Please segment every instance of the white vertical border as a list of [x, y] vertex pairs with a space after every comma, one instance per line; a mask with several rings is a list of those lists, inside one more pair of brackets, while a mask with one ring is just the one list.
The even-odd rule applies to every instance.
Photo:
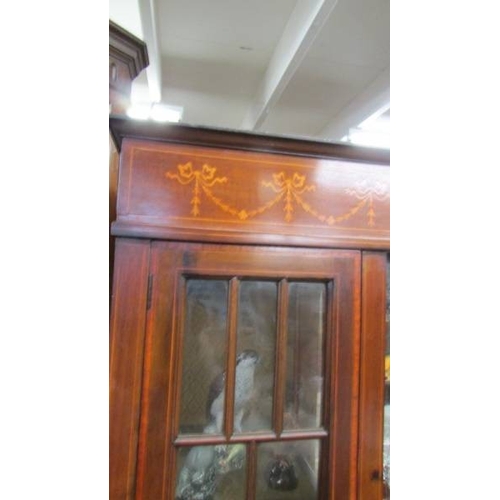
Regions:
[[92, 2], [83, 4], [59, 1], [28, 2], [6, 3], [1, 9], [2, 78], [0, 83], [2, 108], [0, 207], [2, 237], [0, 263], [1, 302], [0, 367], [1, 386], [0, 461], [2, 472], [2, 496], [11, 499], [34, 498], [98, 500], [108, 498], [108, 338], [109, 326], [108, 267], [108, 170], [109, 166], [108, 105], [108, 11], [106, 3]]
[[498, 401], [500, 374], [499, 352], [500, 322], [498, 317], [500, 265], [498, 254], [499, 200], [497, 174], [500, 164], [498, 119], [500, 115], [498, 58], [500, 39], [498, 27], [499, 7], [487, 1], [471, 3], [447, 1], [419, 7], [393, 2], [391, 7], [391, 493], [406, 500], [429, 498], [492, 498], [497, 490], [498, 462], [496, 455], [500, 442], [500, 417]]

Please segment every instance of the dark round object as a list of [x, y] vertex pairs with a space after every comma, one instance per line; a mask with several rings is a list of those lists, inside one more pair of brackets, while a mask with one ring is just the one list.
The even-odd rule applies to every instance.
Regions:
[[268, 471], [268, 486], [272, 489], [282, 491], [290, 491], [296, 489], [298, 484], [298, 481], [292, 461], [287, 457], [283, 456], [279, 456], [270, 462], [267, 469]]

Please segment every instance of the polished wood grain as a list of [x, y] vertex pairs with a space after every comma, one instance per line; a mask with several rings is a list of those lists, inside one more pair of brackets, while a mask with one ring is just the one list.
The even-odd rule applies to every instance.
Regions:
[[229, 440], [233, 434], [234, 420], [235, 393], [236, 371], [237, 341], [238, 302], [239, 284], [239, 280], [235, 277], [230, 280], [228, 300], [227, 344], [225, 398], [224, 432], [227, 440]]
[[146, 340], [144, 359], [144, 376], [140, 433], [138, 452], [137, 481], [136, 500], [164, 499], [172, 486], [168, 482], [175, 475], [175, 459], [169, 447], [172, 439], [176, 409], [174, 402], [178, 396], [177, 386], [180, 385], [177, 375], [177, 353], [182, 351], [181, 339], [172, 333], [178, 328], [177, 322], [183, 313], [182, 303], [178, 304], [176, 293], [182, 293], [182, 279], [179, 283], [175, 269], [182, 265], [182, 253], [164, 252], [162, 243], [152, 242], [150, 271], [153, 281], [150, 308], [147, 315]]
[[387, 166], [334, 160], [281, 156], [254, 152], [217, 150], [204, 147], [157, 143], [148, 143], [135, 139], [126, 139], [122, 147], [118, 199], [117, 222], [113, 224], [113, 234], [123, 236], [152, 237], [182, 240], [237, 243], [275, 244], [290, 246], [302, 246], [352, 248], [387, 248], [389, 243], [389, 171]]
[[334, 328], [336, 333], [333, 344], [333, 376], [334, 382], [331, 387], [330, 392], [333, 403], [331, 407], [329, 430], [334, 436], [333, 447], [330, 443], [329, 477], [333, 483], [333, 498], [338, 499], [355, 500], [357, 493], [357, 463], [358, 429], [359, 365], [360, 309], [361, 287], [361, 259], [360, 252], [354, 252], [351, 260], [344, 259], [337, 262], [336, 275], [334, 279], [334, 299], [330, 306], [333, 310]]
[[246, 450], [247, 450], [246, 460], [247, 462], [246, 479], [247, 483], [246, 494], [246, 500], [254, 500], [256, 497], [257, 467], [257, 447], [255, 441], [251, 441], [247, 446]]
[[[283, 440], [320, 438], [332, 442], [330, 448], [332, 461], [326, 464], [328, 484], [323, 486], [328, 491], [333, 490], [336, 498], [355, 499], [355, 487], [351, 484], [356, 471], [357, 427], [352, 425], [352, 419], [357, 417], [354, 410], [357, 400], [357, 387], [354, 382], [357, 364], [351, 361], [356, 355], [359, 322], [355, 311], [360, 291], [356, 270], [360, 264], [360, 252], [343, 250], [311, 250], [304, 254], [300, 249], [271, 247], [226, 246], [165, 242], [157, 241], [152, 246], [151, 268], [154, 284], [151, 308], [148, 316], [144, 371], [143, 405], [136, 499], [172, 499], [175, 486], [176, 447], [227, 442], [227, 436], [179, 436], [180, 376], [181, 372], [184, 302], [184, 276], [224, 277], [232, 281], [230, 297], [237, 296], [237, 277], [248, 277], [281, 279], [318, 279], [335, 283], [335, 294], [329, 298], [336, 303], [331, 308], [334, 317], [331, 323], [334, 331], [327, 331], [336, 357], [334, 362], [327, 353], [326, 364], [332, 363], [332, 367], [328, 372], [331, 379], [325, 382], [325, 393], [332, 396], [331, 414], [325, 416], [325, 430], [311, 431], [288, 431], [281, 434]], [[270, 432], [232, 435], [230, 442], [250, 443], [267, 442], [281, 438]], [[228, 316], [237, 318], [235, 309], [232, 305]], [[230, 329], [234, 336], [234, 324]]]
[[110, 481], [110, 498], [114, 500], [129, 500], [135, 498], [135, 475], [140, 413], [141, 408], [140, 403], [142, 383], [142, 371], [149, 260], [149, 241], [121, 239], [116, 244], [116, 261], [113, 288], [114, 292], [111, 315], [110, 338], [110, 461], [109, 465]]
[[385, 252], [368, 252], [363, 252], [362, 269], [363, 278], [361, 348], [360, 383], [360, 403], [359, 426], [360, 437], [359, 458], [359, 500], [382, 500], [383, 434], [384, 369], [385, 340], [386, 330], [385, 316], [386, 306], [386, 276], [387, 256]]
[[[385, 321], [385, 256], [389, 246], [390, 212], [389, 153], [301, 140], [177, 125], [139, 124], [113, 117], [110, 131], [120, 150], [116, 216], [111, 233], [117, 238], [111, 324], [110, 500], [172, 500], [175, 492], [177, 451], [182, 447], [206, 444], [243, 443], [247, 446], [247, 493], [255, 495], [256, 454], [258, 443], [307, 439], [321, 440], [320, 498], [342, 500], [380, 500], [382, 468], [383, 378], [383, 344]], [[188, 276], [229, 279], [226, 399], [224, 436], [179, 434], [186, 282]], [[239, 279], [272, 279], [279, 283], [279, 313], [272, 431], [233, 434], [233, 420]], [[288, 280], [319, 280], [327, 285], [327, 308], [324, 343], [324, 393], [321, 430], [283, 430], [287, 333]], [[110, 202], [110, 220], [114, 217]]]

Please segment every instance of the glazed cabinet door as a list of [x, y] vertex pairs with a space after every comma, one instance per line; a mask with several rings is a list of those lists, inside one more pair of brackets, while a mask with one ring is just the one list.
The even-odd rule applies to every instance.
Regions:
[[150, 302], [147, 313], [135, 497], [144, 500], [332, 499], [343, 500], [355, 499], [357, 494], [358, 405], [361, 275], [361, 253], [356, 251], [178, 243], [152, 242], [150, 258]]

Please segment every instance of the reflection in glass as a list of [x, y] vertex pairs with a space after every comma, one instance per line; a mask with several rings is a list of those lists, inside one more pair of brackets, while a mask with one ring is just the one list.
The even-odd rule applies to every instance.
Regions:
[[[180, 432], [189, 434], [194, 433], [212, 433], [221, 432], [210, 421], [210, 417], [207, 412], [207, 407], [211, 383], [225, 370], [227, 346], [227, 313], [228, 285], [227, 281], [219, 280], [188, 279], [186, 285], [186, 295], [183, 340], [182, 375], [180, 421]], [[220, 385], [223, 399], [224, 384]], [[219, 416], [223, 418], [223, 410]]]
[[248, 350], [256, 352], [259, 358], [252, 384], [247, 378], [251, 375], [242, 372], [240, 377], [240, 364], [236, 368], [236, 402], [239, 392], [250, 391], [252, 396], [235, 412], [234, 433], [254, 431], [271, 430], [272, 426], [273, 394], [274, 385], [277, 301], [277, 283], [268, 281], [248, 281], [241, 281], [240, 288], [238, 310], [237, 343], [237, 352], [241, 353]]
[[326, 301], [326, 283], [291, 282], [289, 286], [287, 353], [286, 398], [284, 421], [284, 430], [303, 428], [317, 428], [321, 426], [321, 418], [323, 387], [323, 353]]
[[232, 445], [198, 446], [186, 448], [180, 448], [177, 453], [177, 478], [175, 494], [175, 500], [241, 500], [245, 499], [246, 479], [246, 447], [242, 443]]
[[302, 440], [273, 443], [267, 443], [258, 445], [257, 462], [257, 477], [256, 498], [260, 500], [292, 499], [301, 500], [313, 500], [318, 498], [318, 480], [320, 445], [319, 440]]

